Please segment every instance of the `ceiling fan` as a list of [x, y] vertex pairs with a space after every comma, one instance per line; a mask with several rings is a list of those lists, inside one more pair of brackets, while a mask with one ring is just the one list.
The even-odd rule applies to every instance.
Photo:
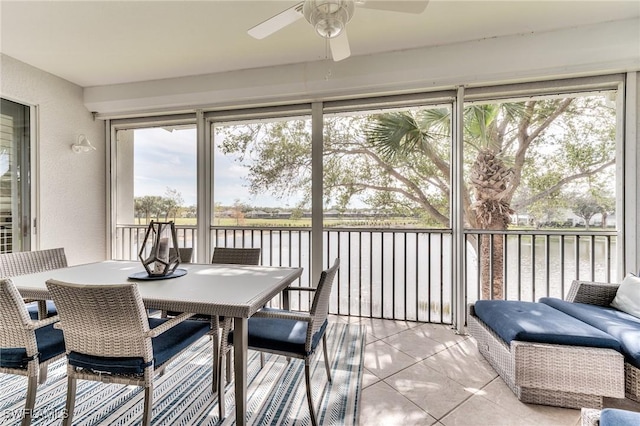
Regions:
[[329, 40], [333, 61], [339, 61], [351, 56], [350, 48], [346, 30], [346, 26], [353, 16], [355, 7], [419, 14], [425, 10], [429, 0], [308, 0], [304, 0], [248, 30], [248, 34], [257, 39], [262, 39], [291, 24], [303, 17], [314, 27], [318, 35]]

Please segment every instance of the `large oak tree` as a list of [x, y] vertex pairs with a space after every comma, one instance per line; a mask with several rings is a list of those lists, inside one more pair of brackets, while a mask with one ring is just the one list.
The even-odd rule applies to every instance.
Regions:
[[[524, 101], [470, 105], [464, 109], [464, 150], [465, 176], [461, 196], [467, 228], [502, 232], [508, 228], [513, 211], [521, 213], [540, 205], [553, 205], [567, 189], [575, 190], [610, 174], [611, 167], [615, 162], [615, 112], [604, 96], [529, 99]], [[444, 107], [425, 107], [370, 114], [365, 112], [352, 115], [325, 115], [324, 121], [323, 151], [325, 202], [333, 207], [345, 208], [356, 198], [371, 208], [419, 216], [424, 226], [449, 228], [451, 197], [451, 109]], [[308, 205], [311, 181], [311, 141], [310, 120], [305, 118], [237, 124], [217, 129], [222, 153], [235, 155], [238, 162], [248, 168], [247, 182], [251, 192], [277, 195], [302, 194], [300, 205]], [[472, 241], [479, 249], [482, 298], [503, 298], [503, 257], [504, 235], [498, 234], [483, 234], [480, 241]]]

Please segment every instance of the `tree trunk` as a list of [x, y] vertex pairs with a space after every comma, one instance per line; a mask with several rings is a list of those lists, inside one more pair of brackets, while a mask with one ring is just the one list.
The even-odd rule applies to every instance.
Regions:
[[[475, 193], [475, 201], [472, 206], [479, 228], [493, 231], [501, 231], [506, 230], [510, 221], [510, 215], [513, 211], [504, 196], [512, 172], [494, 152], [485, 149], [479, 152], [471, 169], [470, 180]], [[504, 247], [505, 235], [499, 234], [482, 234], [480, 240], [480, 249], [479, 256], [480, 268], [481, 295], [482, 299], [503, 299], [504, 275]]]
[[480, 265], [481, 299], [504, 299], [504, 249], [505, 235], [500, 234], [496, 235], [485, 234], [481, 236], [480, 250]]

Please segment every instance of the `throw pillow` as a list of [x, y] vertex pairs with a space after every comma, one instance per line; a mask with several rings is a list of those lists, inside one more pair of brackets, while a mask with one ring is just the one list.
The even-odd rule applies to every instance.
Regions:
[[640, 278], [630, 274], [625, 277], [618, 289], [615, 297], [611, 304], [613, 307], [632, 315], [640, 318]]

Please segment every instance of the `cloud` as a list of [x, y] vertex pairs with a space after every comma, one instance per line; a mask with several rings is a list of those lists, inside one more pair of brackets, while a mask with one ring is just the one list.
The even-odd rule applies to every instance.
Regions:
[[[168, 188], [175, 189], [181, 193], [185, 205], [195, 205], [197, 201], [197, 153], [196, 132], [195, 128], [169, 130], [162, 128], [134, 129], [134, 196], [154, 195], [163, 196]], [[254, 206], [271, 207], [293, 206], [299, 201], [300, 197], [291, 197], [287, 199], [279, 199], [268, 194], [251, 195], [248, 188], [249, 184], [246, 179], [249, 164], [239, 164], [237, 156], [225, 155], [214, 149], [214, 203], [231, 206], [237, 200]]]
[[163, 196], [168, 188], [176, 189], [182, 195], [185, 205], [196, 205], [197, 191], [196, 135], [195, 128], [170, 131], [161, 128], [148, 128], [134, 130], [134, 196], [155, 195]]

